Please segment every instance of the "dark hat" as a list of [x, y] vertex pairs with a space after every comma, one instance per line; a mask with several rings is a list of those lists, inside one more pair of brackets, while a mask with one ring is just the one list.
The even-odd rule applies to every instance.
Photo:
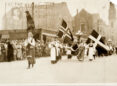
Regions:
[[25, 13], [29, 13], [29, 11], [25, 11]]

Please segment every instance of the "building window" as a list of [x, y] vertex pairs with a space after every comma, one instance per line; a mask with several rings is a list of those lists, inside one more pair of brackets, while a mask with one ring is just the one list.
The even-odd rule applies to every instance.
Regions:
[[113, 29], [113, 22], [111, 22], [111, 26]]
[[83, 32], [86, 32], [85, 26], [86, 27], [84, 23], [83, 22], [80, 26], [80, 30]]

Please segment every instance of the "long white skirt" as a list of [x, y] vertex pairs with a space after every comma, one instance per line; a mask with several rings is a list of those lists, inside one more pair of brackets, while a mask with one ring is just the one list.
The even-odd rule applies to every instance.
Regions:
[[50, 52], [51, 60], [52, 61], [56, 61], [56, 48], [54, 47], [52, 47]]
[[88, 57], [89, 59], [93, 59], [94, 51], [93, 47], [90, 47], [89, 50]]

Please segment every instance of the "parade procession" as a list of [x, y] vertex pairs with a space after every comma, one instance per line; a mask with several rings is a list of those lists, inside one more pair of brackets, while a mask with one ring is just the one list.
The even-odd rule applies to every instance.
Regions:
[[[74, 39], [74, 37], [70, 29], [68, 24], [67, 23], [64, 19], [61, 19], [61, 22], [58, 30], [55, 36], [56, 37], [53, 37], [52, 41], [48, 42], [48, 44], [42, 43], [41, 42], [38, 38], [38, 37], [33, 34], [37, 33], [35, 31], [35, 27], [33, 19], [30, 14], [29, 11], [26, 11], [27, 25], [27, 38], [24, 40], [2, 40], [1, 38], [1, 61], [10, 61], [19, 60], [28, 59], [28, 64], [29, 64], [28, 68], [30, 68], [30, 64], [34, 65], [36, 57], [35, 59], [35, 57], [36, 51], [41, 53], [40, 56], [45, 55], [42, 53], [49, 53], [46, 55], [50, 57], [50, 60], [53, 65], [54, 64], [58, 62], [62, 57], [66, 55], [69, 60], [70, 58], [71, 60], [72, 56], [76, 56], [79, 62], [80, 61], [84, 61], [85, 58], [88, 58], [90, 62], [97, 58], [114, 54], [116, 54], [116, 47], [114, 47], [110, 41], [106, 42], [104, 41], [106, 40], [102, 39], [102, 36], [94, 30], [84, 39], [82, 39], [83, 32], [79, 31], [76, 33], [77, 35]], [[43, 47], [44, 45], [45, 47], [43, 51], [42, 51]], [[42, 52], [44, 51], [46, 51], [47, 48], [47, 52]]]
[[[100, 0], [99, 1], [98, 5], [100, 5], [100, 8], [93, 12], [93, 5], [90, 6], [92, 10], [88, 10], [88, 7], [91, 3], [88, 4], [86, 0], [85, 1], [83, 2], [79, 0], [76, 5], [77, 7], [75, 10], [75, 15], [71, 16], [72, 12], [71, 10], [71, 15], [68, 8], [71, 3], [67, 2], [46, 2], [42, 3], [38, 1], [38, 3], [31, 1], [30, 3], [24, 2], [25, 3], [19, 2], [6, 2], [4, 0], [4, 12], [2, 20], [2, 29], [0, 29], [0, 69], [5, 72], [6, 76], [11, 74], [13, 75], [13, 79], [17, 79], [17, 82], [25, 82], [20, 78], [17, 77], [30, 76], [32, 71], [32, 77], [35, 78], [34, 80], [28, 77], [23, 79], [31, 82], [38, 82], [38, 79], [43, 82], [50, 82], [54, 81], [59, 83], [63, 81], [68, 82], [82, 82], [94, 82], [109, 82], [116, 82], [117, 78], [115, 76], [116, 72], [117, 72], [115, 67], [116, 63], [117, 51], [117, 21], [116, 6], [111, 1], [107, 0], [104, 2]], [[0, 71], [1, 77], [6, 77], [2, 74]], [[9, 78], [8, 82], [14, 82]], [[9, 65], [9, 69], [13, 72], [7, 71]], [[20, 75], [19, 71], [23, 71]], [[7, 83], [7, 80], [5, 82], [4, 79], [2, 81]], [[89, 79], [85, 77], [88, 75]], [[100, 81], [99, 76], [102, 77]], [[88, 5], [85, 6], [84, 2]], [[114, 73], [111, 73], [113, 69]], [[81, 8], [79, 7], [81, 3]], [[107, 16], [104, 14], [108, 14]], [[43, 74], [41, 77], [41, 73]], [[91, 2], [95, 3], [94, 1]]]

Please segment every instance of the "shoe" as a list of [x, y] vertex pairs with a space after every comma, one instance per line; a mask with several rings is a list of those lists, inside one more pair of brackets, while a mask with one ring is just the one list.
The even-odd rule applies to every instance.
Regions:
[[89, 59], [89, 61], [94, 61], [91, 59]]
[[30, 69], [30, 67], [27, 67], [27, 69]]

